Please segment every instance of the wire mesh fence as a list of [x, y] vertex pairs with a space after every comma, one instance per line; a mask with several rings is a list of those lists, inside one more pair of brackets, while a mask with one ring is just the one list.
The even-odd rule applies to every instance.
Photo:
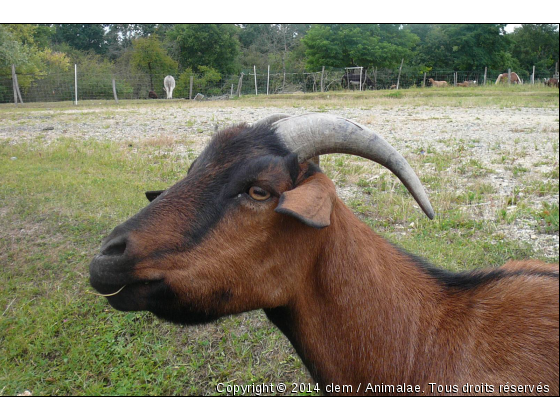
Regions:
[[[495, 83], [502, 71], [483, 69], [475, 71], [434, 70], [427, 72], [404, 68], [400, 72], [399, 69], [355, 68], [353, 69], [324, 69], [318, 72], [282, 72], [256, 71], [226, 76], [202, 74], [172, 74], [177, 83], [172, 98], [196, 99], [201, 98], [225, 98], [249, 95], [343, 91], [347, 89], [356, 90], [405, 89], [413, 87], [431, 87], [431, 80], [444, 81], [450, 86], [466, 82], [471, 86]], [[77, 68], [67, 72], [51, 74], [46, 73], [28, 74], [19, 74], [16, 69], [17, 84], [20, 90], [23, 103], [74, 101], [87, 100], [109, 100], [154, 99], [167, 98], [162, 82], [167, 74], [129, 74], [89, 72]], [[0, 103], [14, 102], [15, 93], [13, 76], [0, 76]], [[555, 68], [545, 71], [536, 72], [533, 81], [531, 72], [524, 72], [525, 78], [524, 83], [541, 83], [554, 75]], [[507, 77], [502, 80], [507, 83]]]

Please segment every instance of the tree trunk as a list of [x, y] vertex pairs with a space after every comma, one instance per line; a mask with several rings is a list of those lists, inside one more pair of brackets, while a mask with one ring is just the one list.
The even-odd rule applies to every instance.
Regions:
[[152, 74], [151, 64], [152, 63], [148, 62], [149, 73], [150, 83], [150, 90], [153, 91], [154, 91], [153, 81]]

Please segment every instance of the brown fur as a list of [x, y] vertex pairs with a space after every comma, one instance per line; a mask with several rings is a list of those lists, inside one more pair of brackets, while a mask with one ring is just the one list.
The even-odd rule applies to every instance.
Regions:
[[556, 78], [550, 78], [546, 83], [547, 86], [552, 87], [559, 87], [558, 79]]
[[[511, 72], [511, 83], [514, 84], [518, 84], [522, 83], [521, 78], [515, 72]], [[508, 82], [508, 73], [503, 73], [498, 76], [498, 77], [496, 81], [496, 84], [501, 83], [499, 82], [506, 83]]]
[[433, 87], [447, 87], [447, 85], [448, 85], [446, 81], [436, 81], [432, 78], [429, 78], [429, 80], [431, 83]]
[[[435, 395], [429, 383], [458, 386], [458, 391], [450, 394], [486, 395], [462, 388], [464, 384], [494, 386], [494, 394], [515, 395], [501, 389], [499, 385], [547, 385], [550, 391], [545, 394], [529, 390], [523, 394], [558, 395], [558, 266], [535, 261], [509, 262], [502, 267], [503, 276], [468, 289], [448, 287], [430, 276], [411, 258], [374, 233], [353, 214], [336, 195], [334, 184], [321, 172], [305, 178], [309, 165], [304, 163], [294, 187], [285, 167], [272, 164], [254, 181], [276, 193], [263, 202], [243, 198], [221, 218], [196, 246], [186, 247], [181, 233], [192, 224], [201, 194], [220, 168], [209, 165], [202, 168], [194, 164], [188, 177], [171, 188], [137, 217], [142, 223], [130, 224], [126, 251], [137, 262], [131, 276], [139, 282], [109, 298], [109, 302], [129, 302], [127, 309], [141, 310], [150, 308], [150, 281], [164, 281], [174, 300], [168, 304], [181, 310], [207, 314], [211, 318], [262, 308], [291, 341], [315, 380], [323, 387], [328, 384], [353, 385], [352, 393], [365, 393], [367, 383], [393, 385], [405, 383], [422, 387], [419, 395]], [[224, 142], [243, 131], [242, 126], [219, 135], [218, 139]], [[111, 237], [118, 237], [124, 228], [116, 228]], [[226, 155], [221, 165], [231, 164]]]
[[[533, 261], [508, 263], [502, 268], [512, 273], [511, 277], [464, 292], [446, 291], [432, 279], [422, 274], [414, 264], [359, 221], [336, 196], [331, 180], [318, 173], [306, 183], [319, 182], [323, 191], [326, 187], [335, 201], [329, 230], [318, 230], [304, 226], [293, 218], [275, 213], [277, 202], [253, 206], [251, 219], [235, 214], [229, 214], [203, 244], [192, 251], [157, 262], [175, 293], [223, 315], [256, 309], [265, 308], [290, 339], [318, 382], [353, 385], [356, 390], [360, 383], [392, 384], [405, 383], [421, 385], [425, 394], [432, 395], [429, 381], [441, 384], [493, 384], [498, 394], [500, 385], [510, 384], [525, 385], [549, 384], [551, 394], [558, 394], [558, 283], [541, 277], [516, 274], [525, 269], [558, 273], [558, 266]], [[141, 242], [157, 248], [160, 241], [169, 245], [173, 234], [162, 231], [155, 242], [139, 238]], [[275, 308], [282, 308], [284, 321], [275, 320]], [[144, 278], [154, 274], [150, 270], [139, 269], [137, 275]], [[215, 296], [229, 296], [228, 301], [217, 300]]]

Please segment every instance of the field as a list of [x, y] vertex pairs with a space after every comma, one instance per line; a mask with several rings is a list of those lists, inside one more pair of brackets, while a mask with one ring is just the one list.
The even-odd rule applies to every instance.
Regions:
[[[464, 270], [487, 265], [499, 265], [510, 259], [537, 258], [558, 263], [559, 245], [558, 199], [559, 185], [559, 90], [529, 86], [493, 87], [485, 88], [417, 89], [355, 93], [252, 96], [234, 100], [197, 102], [181, 101], [90, 102], [78, 104], [27, 104], [17, 109], [13, 104], [0, 105], [0, 396], [14, 396], [28, 391], [33, 395], [215, 395], [217, 384], [306, 383], [313, 382], [290, 344], [260, 311], [231, 316], [209, 325], [189, 328], [168, 324], [147, 313], [122, 313], [111, 309], [104, 299], [89, 293], [88, 265], [104, 237], [116, 226], [147, 204], [143, 191], [165, 188], [181, 179], [215, 130], [241, 121], [251, 122], [272, 113], [328, 112], [346, 117], [373, 128], [405, 156], [424, 183], [437, 217], [428, 221], [396, 177], [377, 164], [342, 154], [321, 157], [322, 170], [336, 183], [339, 195], [365, 223], [394, 243], [449, 270]], [[293, 395], [289, 385], [285, 395]]]

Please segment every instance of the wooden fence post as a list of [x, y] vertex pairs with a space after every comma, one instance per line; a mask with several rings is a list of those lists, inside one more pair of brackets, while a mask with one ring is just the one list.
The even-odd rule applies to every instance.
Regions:
[[483, 85], [486, 85], [487, 81], [487, 67], [485, 67], [484, 74], [484, 78]]
[[324, 92], [324, 72], [325, 66], [322, 66], [321, 77], [320, 85], [321, 87], [321, 92]]
[[425, 87], [426, 81], [426, 72], [424, 72], [423, 80], [422, 85], [423, 89]]
[[533, 66], [533, 70], [531, 78], [531, 84], [534, 84], [535, 82], [535, 66]]
[[242, 86], [242, 82], [244, 74], [243, 72], [242, 72], [239, 79], [238, 83], [237, 94], [238, 97], [241, 97], [242, 93], [241, 92]]
[[270, 65], [268, 65], [267, 72], [267, 93], [265, 94], [269, 95], [269, 87], [270, 71]]
[[112, 79], [112, 85], [114, 96], [114, 98], [117, 104], [119, 103], [117, 95], [115, 79]]
[[18, 99], [16, 85], [17, 84], [16, 79], [15, 66], [16, 65], [12, 64], [12, 79], [13, 89], [14, 99], [14, 103], [17, 107], [18, 103]]
[[193, 86], [194, 80], [194, 76], [190, 76], [190, 81], [189, 96], [189, 100], [193, 99], [192, 98]]
[[77, 105], [78, 103], [78, 97], [77, 78], [77, 64], [75, 64], [75, 100], [74, 104]]
[[401, 61], [401, 65], [400, 65], [398, 77], [397, 82], [397, 86], [396, 88], [398, 91], [399, 87], [400, 79], [402, 68], [404, 61], [404, 57]]
[[258, 96], [257, 79], [256, 69], [256, 65], [254, 65], [254, 74], [255, 90], [255, 95]]
[[360, 67], [360, 89], [358, 90], [362, 91], [362, 79], [363, 67]]
[[511, 84], [511, 70], [512, 69], [508, 68], [508, 86], [512, 85]]

